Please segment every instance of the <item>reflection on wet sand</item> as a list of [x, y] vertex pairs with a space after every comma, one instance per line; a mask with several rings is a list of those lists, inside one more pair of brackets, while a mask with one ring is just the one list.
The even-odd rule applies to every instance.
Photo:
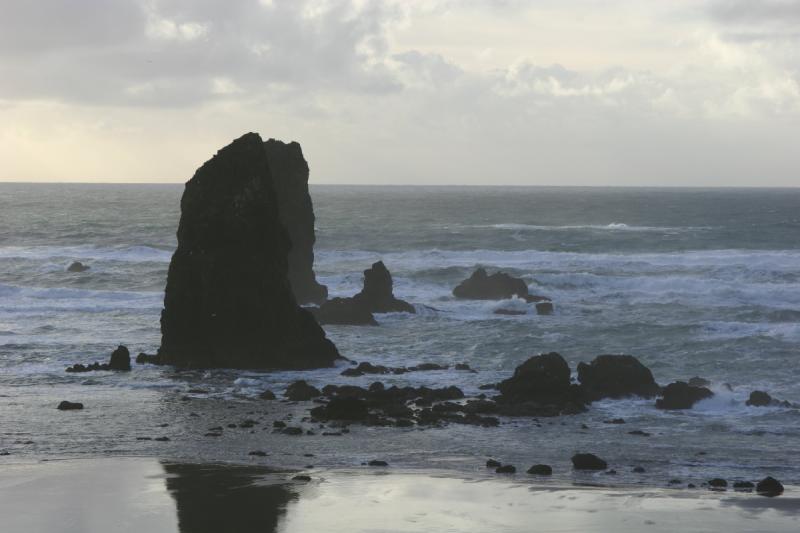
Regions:
[[106, 533], [140, 531], [150, 533], [285, 533], [382, 531], [403, 532], [521, 532], [554, 531], [584, 533], [615, 531], [620, 533], [724, 531], [728, 533], [760, 531], [796, 533], [800, 528], [800, 491], [790, 486], [780, 498], [765, 498], [752, 494], [660, 489], [583, 487], [532, 484], [526, 476], [460, 478], [425, 472], [406, 472], [387, 470], [311, 471], [311, 482], [292, 481], [293, 475], [254, 465], [190, 464], [143, 458], [106, 458], [2, 466], [0, 481], [0, 529], [1, 533]]
[[216, 533], [229, 531], [240, 533], [270, 533], [276, 531], [280, 518], [285, 515], [287, 503], [297, 499], [297, 495], [291, 491], [268, 469], [247, 466], [179, 464], [161, 463], [167, 475], [166, 488], [175, 500], [179, 528], [182, 533]]

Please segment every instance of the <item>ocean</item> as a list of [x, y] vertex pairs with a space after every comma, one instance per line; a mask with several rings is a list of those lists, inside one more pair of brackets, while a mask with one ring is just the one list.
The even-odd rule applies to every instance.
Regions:
[[[296, 421], [303, 417], [302, 406], [261, 407], [256, 396], [267, 387], [279, 394], [292, 379], [305, 379], [318, 387], [330, 383], [370, 384], [377, 376], [340, 377], [342, 367], [308, 372], [182, 371], [143, 365], [128, 373], [66, 374], [68, 364], [104, 361], [117, 344], [153, 354], [160, 341], [159, 314], [179, 216], [180, 185], [0, 184], [0, 452], [9, 452], [2, 461], [119, 455], [145, 455], [246, 462], [252, 446], [268, 446], [273, 464], [303, 466], [312, 451], [320, 466], [351, 466], [379, 455], [404, 468], [476, 471], [489, 456], [520, 464], [543, 462], [554, 465], [555, 479], [574, 479], [568, 467], [571, 453], [588, 450], [605, 458], [619, 471], [613, 483], [667, 484], [668, 480], [759, 479], [769, 474], [789, 483], [800, 484], [800, 410], [796, 407], [748, 407], [744, 403], [752, 389], [765, 390], [778, 399], [800, 404], [800, 189], [714, 189], [311, 186], [317, 220], [316, 273], [334, 296], [349, 296], [361, 289], [362, 271], [380, 258], [395, 277], [395, 295], [416, 305], [417, 314], [378, 314], [379, 327], [325, 326], [329, 336], [347, 358], [392, 366], [468, 363], [477, 374], [454, 371], [415, 372], [380, 380], [398, 384], [456, 385], [475, 395], [480, 385], [505, 379], [524, 359], [541, 352], [559, 351], [573, 367], [606, 352], [632, 354], [650, 368], [659, 384], [699, 376], [711, 380], [715, 396], [684, 412], [661, 412], [647, 399], [596, 402], [586, 414], [548, 419], [504, 419], [498, 428], [451, 426], [442, 429], [356, 428], [341, 438], [275, 436], [264, 430], [242, 438], [204, 439], [201, 430], [231, 414], [257, 413], [265, 419], [293, 408]], [[532, 292], [553, 298], [554, 315], [538, 316], [522, 301], [463, 301], [452, 298], [452, 288], [479, 265], [525, 278]], [[53, 407], [63, 398], [88, 404], [84, 413], [58, 413]], [[499, 307], [528, 311], [519, 317], [493, 314]], [[136, 439], [162, 433], [171, 435], [166, 444]], [[66, 272], [73, 260], [92, 267], [84, 273]], [[646, 474], [631, 474], [632, 466], [645, 466]], [[611, 418], [624, 418], [626, 424], [604, 424]], [[631, 430], [647, 431], [649, 437], [630, 435]]]

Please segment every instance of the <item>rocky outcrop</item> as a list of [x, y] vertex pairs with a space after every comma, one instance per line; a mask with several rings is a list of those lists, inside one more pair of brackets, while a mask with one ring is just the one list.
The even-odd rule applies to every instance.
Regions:
[[312, 201], [308, 190], [309, 168], [298, 142], [284, 143], [273, 138], [264, 143], [278, 205], [280, 219], [289, 234], [291, 245], [288, 257], [288, 277], [296, 299], [300, 304], [325, 302], [327, 296], [327, 288], [317, 282], [313, 268], [315, 236], [315, 218]]
[[128, 348], [121, 345], [111, 353], [109, 363], [102, 363], [95, 362], [88, 365], [76, 364], [67, 368], [66, 372], [79, 373], [93, 371], [131, 371], [130, 354]]
[[335, 298], [322, 304], [319, 308], [311, 309], [319, 322], [325, 324], [378, 325], [372, 313], [404, 312], [415, 313], [415, 308], [409, 303], [396, 298], [393, 293], [393, 282], [390, 272], [381, 260], [372, 265], [370, 269], [364, 270], [364, 282], [363, 289], [357, 294], [350, 298]]
[[757, 390], [752, 392], [746, 402], [746, 405], [751, 406], [763, 407], [764, 406], [769, 406], [773, 401], [772, 397], [766, 392]]
[[650, 370], [639, 362], [635, 357], [628, 355], [600, 355], [589, 364], [581, 362], [577, 367], [578, 378], [588, 399], [593, 401], [605, 398], [621, 398], [629, 396], [638, 396], [649, 398], [656, 396], [660, 390]]
[[75, 261], [68, 266], [67, 269], [68, 272], [77, 273], [84, 272], [90, 269], [90, 267], [86, 265], [79, 261]]
[[581, 388], [570, 383], [570, 369], [566, 361], [556, 352], [533, 356], [516, 368], [512, 377], [501, 382], [498, 387], [501, 394], [496, 399], [500, 413], [512, 416], [553, 416], [578, 413], [586, 410]]
[[606, 462], [595, 455], [590, 453], [578, 453], [572, 456], [571, 460], [573, 464], [573, 468], [577, 470], [605, 470], [608, 466]]
[[784, 491], [783, 485], [775, 478], [768, 476], [757, 483], [756, 488], [757, 493], [764, 496], [773, 497], [781, 495]]
[[339, 353], [310, 313], [298, 306], [288, 279], [289, 237], [280, 220], [277, 198], [263, 142], [256, 133], [248, 133], [221, 150], [201, 167], [187, 183], [181, 201], [181, 217], [177, 234], [178, 245], [170, 264], [161, 319], [162, 340], [157, 362], [186, 367], [270, 368], [311, 368], [331, 366]]
[[657, 399], [656, 403], [656, 407], [660, 409], [676, 410], [683, 409], [689, 409], [696, 403], [702, 400], [713, 396], [713, 392], [705, 387], [694, 387], [683, 381], [678, 381], [670, 384], [665, 387], [662, 392], [662, 398]]
[[455, 297], [464, 299], [493, 300], [509, 299], [515, 296], [524, 299], [528, 302], [537, 302], [550, 301], [546, 297], [529, 294], [528, 287], [524, 280], [513, 277], [503, 272], [497, 272], [489, 276], [484, 268], [478, 268], [469, 278], [461, 282], [452, 292]]

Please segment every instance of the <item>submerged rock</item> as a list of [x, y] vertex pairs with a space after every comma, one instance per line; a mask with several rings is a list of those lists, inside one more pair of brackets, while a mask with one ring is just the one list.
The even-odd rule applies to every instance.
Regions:
[[80, 373], [92, 371], [130, 371], [131, 369], [129, 350], [125, 346], [121, 345], [111, 353], [109, 363], [102, 363], [95, 362], [89, 365], [77, 364], [67, 368], [66, 371], [72, 373]]
[[652, 398], [660, 391], [660, 387], [656, 383], [650, 370], [638, 361], [635, 357], [628, 355], [599, 355], [589, 364], [581, 362], [577, 365], [578, 379], [583, 387], [587, 398], [593, 401], [605, 398], [621, 398], [631, 396], [639, 396], [647, 398]]
[[309, 168], [303, 155], [301, 147], [297, 142], [285, 143], [274, 139], [270, 139], [264, 143], [277, 200], [280, 219], [289, 234], [291, 246], [288, 256], [288, 277], [296, 299], [300, 304], [325, 302], [327, 295], [327, 287], [318, 283], [313, 270], [315, 235], [315, 218], [312, 201], [308, 190]]
[[67, 269], [68, 272], [77, 273], [84, 272], [90, 269], [90, 266], [84, 264], [79, 261], [75, 261], [68, 266]]
[[501, 395], [496, 398], [499, 413], [511, 416], [552, 416], [582, 412], [585, 408], [582, 392], [579, 387], [570, 383], [570, 369], [566, 361], [556, 352], [533, 356], [516, 368], [512, 377], [501, 382], [498, 387]]
[[552, 475], [552, 467], [548, 465], [542, 464], [538, 464], [530, 467], [527, 471], [528, 474], [546, 476]]
[[277, 197], [264, 146], [258, 134], [248, 133], [221, 150], [201, 167], [187, 183], [181, 202], [181, 218], [177, 234], [178, 245], [170, 264], [161, 319], [162, 340], [158, 355], [158, 362], [186, 367], [271, 368], [303, 369], [331, 366], [339, 356], [336, 348], [310, 313], [297, 305], [288, 277], [289, 236], [280, 219]]
[[61, 401], [57, 407], [58, 410], [80, 410], [84, 408], [84, 404], [78, 402]]
[[310, 385], [305, 380], [298, 380], [288, 386], [285, 392], [285, 396], [292, 401], [306, 401], [319, 396], [322, 394], [318, 389]]
[[489, 276], [484, 268], [477, 268], [469, 278], [463, 281], [453, 289], [453, 295], [458, 298], [484, 300], [495, 300], [508, 299], [516, 296], [530, 302], [550, 301], [546, 297], [530, 295], [525, 281], [519, 278], [515, 278], [504, 272], [497, 272]]
[[341, 398], [333, 398], [326, 405], [317, 407], [311, 410], [311, 415], [318, 420], [341, 420], [362, 421], [367, 418], [369, 413], [366, 401], [358, 398], [347, 397]]
[[695, 403], [713, 396], [713, 392], [704, 387], [694, 387], [682, 381], [677, 381], [666, 386], [662, 392], [663, 397], [656, 400], [656, 407], [660, 409], [676, 410], [683, 409], [690, 409]]
[[590, 453], [579, 453], [574, 455], [571, 459], [574, 469], [579, 470], [605, 470], [608, 466], [606, 462], [595, 455]]
[[541, 303], [536, 303], [535, 307], [538, 315], [552, 315], [554, 311], [554, 305], [550, 302], [539, 302]]

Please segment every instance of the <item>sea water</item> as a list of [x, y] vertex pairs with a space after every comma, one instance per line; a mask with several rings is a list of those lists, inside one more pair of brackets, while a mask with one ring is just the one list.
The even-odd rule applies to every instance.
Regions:
[[[631, 353], [650, 368], [660, 384], [698, 376], [711, 380], [716, 396], [685, 412], [664, 412], [642, 399], [598, 402], [584, 415], [547, 420], [505, 419], [499, 428], [452, 427], [426, 430], [366, 429], [357, 437], [318, 449], [330, 464], [350, 465], [379, 452], [408, 467], [470, 469], [490, 455], [510, 460], [567, 464], [574, 451], [593, 451], [625, 467], [646, 464], [650, 484], [672, 477], [699, 479], [720, 475], [748, 479], [770, 474], [800, 484], [800, 410], [794, 407], [751, 408], [744, 404], [751, 390], [765, 390], [778, 399], [800, 404], [800, 189], [709, 189], [312, 186], [317, 236], [315, 271], [333, 296], [350, 296], [362, 288], [362, 271], [381, 259], [393, 274], [395, 295], [414, 304], [418, 313], [377, 315], [379, 327], [329, 326], [325, 329], [342, 354], [354, 360], [394, 366], [431, 362], [443, 364], [468, 363], [477, 374], [454, 370], [411, 373], [382, 379], [385, 383], [461, 387], [467, 394], [478, 394], [480, 385], [505, 379], [524, 359], [541, 352], [559, 351], [573, 367], [600, 354]], [[202, 386], [205, 409], [228, 409], [227, 404], [244, 405], [266, 388], [280, 393], [288, 382], [301, 378], [319, 386], [334, 382], [367, 385], [383, 376], [341, 377], [341, 368], [303, 372], [216, 371], [186, 374], [147, 365], [128, 373], [66, 374], [67, 364], [103, 361], [117, 344], [152, 354], [157, 348], [164, 286], [179, 216], [181, 185], [0, 184], [0, 451], [31, 458], [81, 454], [161, 453], [148, 445], [140, 449], [129, 433], [161, 417], [177, 425], [174, 412], [189, 412], [179, 398]], [[541, 317], [522, 301], [456, 301], [451, 289], [479, 266], [523, 277], [532, 292], [553, 299], [555, 314]], [[192, 449], [210, 459], [238, 460], [239, 449], [208, 443], [187, 433]], [[62, 398], [100, 405], [79, 422], [51, 409]], [[66, 272], [73, 260], [91, 266], [85, 273]], [[520, 316], [496, 315], [498, 308], [526, 311]], [[624, 417], [625, 425], [603, 424], [604, 419]], [[650, 438], [628, 435], [634, 428], [649, 432]], [[183, 448], [174, 443], [168, 453], [179, 456]], [[319, 437], [303, 437], [311, 448]]]

